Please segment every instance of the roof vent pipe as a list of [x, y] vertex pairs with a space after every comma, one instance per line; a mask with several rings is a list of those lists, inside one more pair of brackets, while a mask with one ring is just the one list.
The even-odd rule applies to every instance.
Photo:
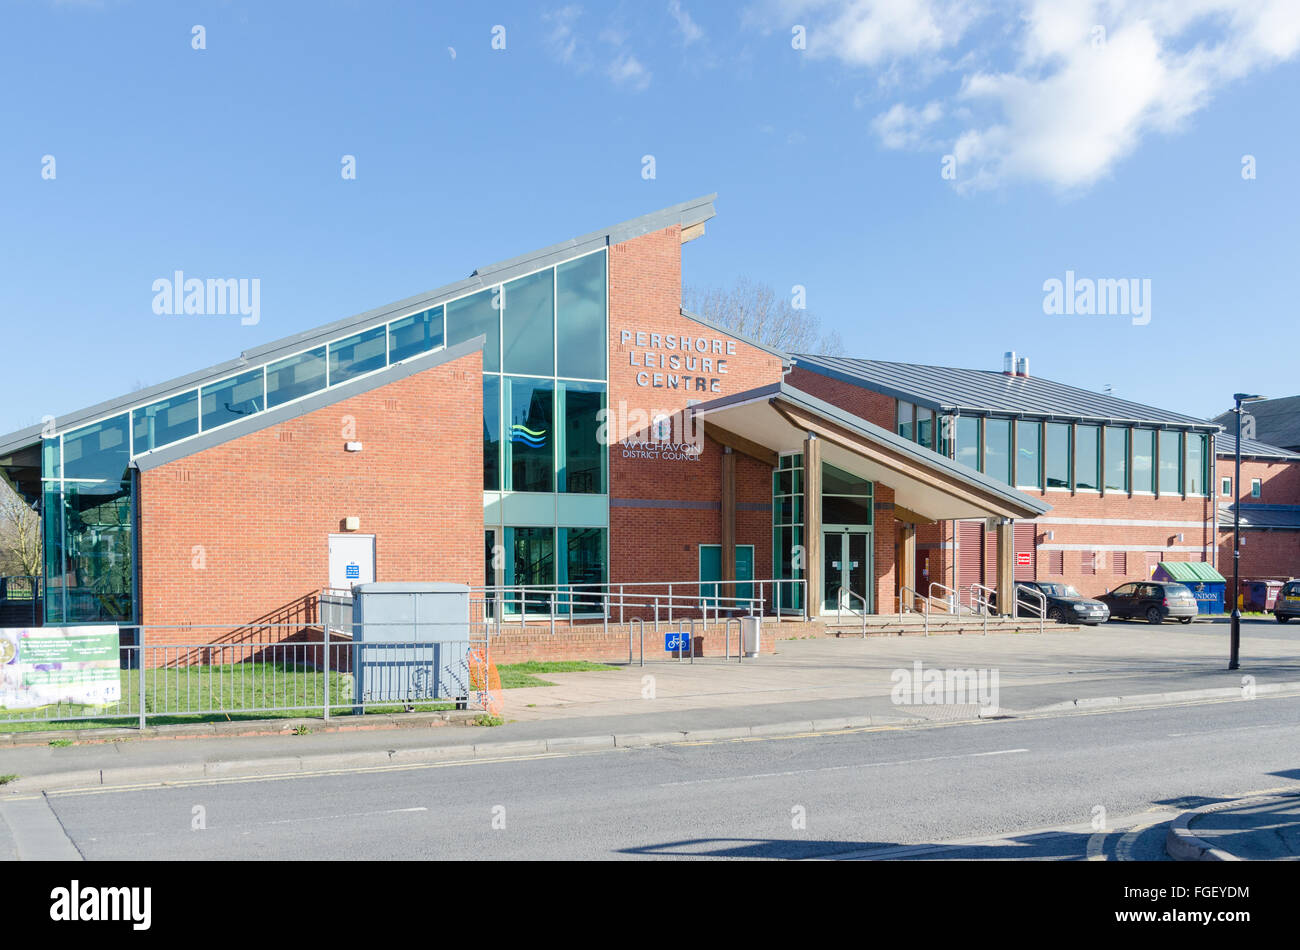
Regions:
[[1016, 364], [1016, 376], [1027, 377], [1029, 376], [1029, 361], [1028, 357], [1019, 357]]
[[1016, 372], [1016, 355], [1015, 351], [1007, 351], [1004, 355], [1004, 364], [1003, 373], [1007, 375], [1014, 375]]

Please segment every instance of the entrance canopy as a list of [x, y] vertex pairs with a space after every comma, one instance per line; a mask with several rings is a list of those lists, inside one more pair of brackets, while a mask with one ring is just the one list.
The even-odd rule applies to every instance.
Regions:
[[893, 490], [900, 520], [919, 522], [975, 518], [1032, 519], [1050, 510], [1051, 505], [781, 382], [695, 406], [692, 412], [708, 436], [737, 451], [774, 463], [780, 453], [803, 452], [810, 436], [817, 442], [822, 461]]

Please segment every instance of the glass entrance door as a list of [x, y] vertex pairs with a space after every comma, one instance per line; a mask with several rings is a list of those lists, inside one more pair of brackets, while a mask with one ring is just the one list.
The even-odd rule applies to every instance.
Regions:
[[871, 533], [867, 531], [829, 530], [823, 532], [822, 610], [831, 612], [841, 609], [872, 613], [871, 588]]

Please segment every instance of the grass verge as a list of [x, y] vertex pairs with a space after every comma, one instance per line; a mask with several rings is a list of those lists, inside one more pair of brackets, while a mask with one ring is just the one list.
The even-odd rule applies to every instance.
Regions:
[[535, 674], [605, 671], [617, 670], [615, 666], [587, 661], [528, 661], [521, 663], [501, 665], [497, 667], [503, 689], [508, 689], [539, 686], [555, 686], [555, 683], [540, 678]]

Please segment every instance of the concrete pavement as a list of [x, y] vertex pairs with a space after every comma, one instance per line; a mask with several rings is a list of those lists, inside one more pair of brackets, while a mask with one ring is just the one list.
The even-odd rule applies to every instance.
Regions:
[[1168, 854], [1179, 860], [1226, 861], [1255, 860], [1300, 860], [1300, 794], [1292, 793], [1262, 796], [1210, 804], [1181, 814], [1171, 824], [1165, 841]]
[[972, 702], [895, 703], [890, 695], [897, 671], [912, 672], [917, 661], [926, 669], [986, 669], [998, 672], [997, 714], [1027, 716], [1100, 711], [1136, 706], [1217, 701], [1232, 703], [1300, 690], [1300, 638], [1244, 637], [1245, 667], [1236, 674], [1225, 671], [1226, 639], [1178, 625], [1112, 624], [1090, 630], [1052, 635], [781, 641], [777, 653], [738, 663], [719, 660], [669, 661], [602, 672], [544, 675], [558, 685], [505, 691], [508, 724], [494, 728], [409, 728], [346, 733], [321, 733], [319, 720], [281, 721], [277, 727], [287, 732], [300, 722], [311, 734], [156, 742], [120, 730], [113, 742], [52, 748], [47, 737], [17, 736], [29, 745], [0, 749], [0, 774], [16, 773], [21, 779], [0, 788], [0, 796], [44, 788], [139, 782], [154, 776], [170, 781], [276, 772], [300, 773], [312, 770], [518, 754], [546, 754], [572, 747], [609, 748], [780, 734], [800, 734], [971, 720], [992, 712]]

